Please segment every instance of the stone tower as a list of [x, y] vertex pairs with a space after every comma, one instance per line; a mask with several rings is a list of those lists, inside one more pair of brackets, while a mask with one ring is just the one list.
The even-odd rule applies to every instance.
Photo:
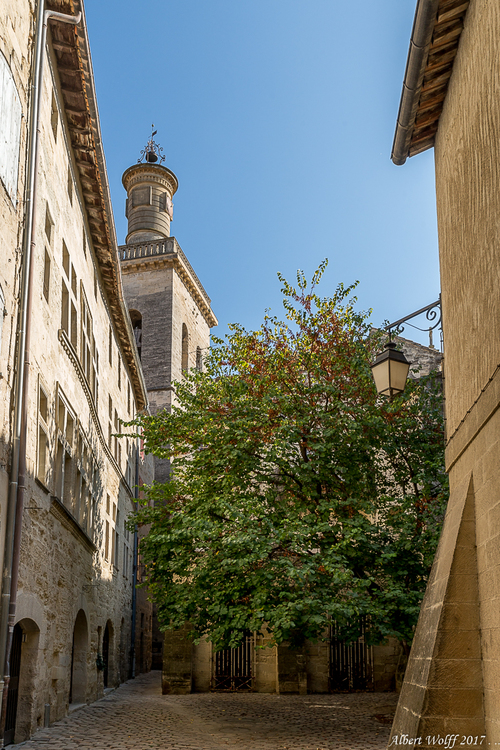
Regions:
[[[178, 186], [177, 178], [169, 169], [156, 162], [163, 159], [160, 148], [153, 140], [153, 135], [143, 152], [144, 160], [128, 168], [123, 175], [123, 184], [127, 192], [126, 207], [128, 226], [126, 244], [120, 247], [120, 253], [124, 291], [143, 368], [152, 413], [170, 408], [173, 396], [172, 381], [181, 379], [184, 373], [193, 367], [201, 368], [204, 355], [209, 346], [210, 328], [218, 324], [211, 308], [211, 301], [175, 238], [170, 236], [170, 226], [173, 216], [173, 196]], [[155, 479], [163, 482], [168, 478], [169, 466], [167, 461], [155, 460]]]

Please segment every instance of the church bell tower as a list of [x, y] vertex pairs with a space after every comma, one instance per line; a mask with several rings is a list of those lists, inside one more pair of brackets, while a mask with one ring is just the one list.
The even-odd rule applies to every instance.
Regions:
[[[155, 130], [137, 162], [124, 172], [122, 181], [127, 193], [126, 210], [128, 225], [126, 244], [119, 247], [125, 297], [128, 307], [143, 368], [151, 412], [155, 413], [171, 407], [173, 396], [172, 381], [178, 381], [193, 367], [202, 368], [204, 355], [208, 350], [210, 339], [210, 329], [218, 323], [211, 309], [211, 301], [175, 238], [169, 234], [173, 216], [173, 197], [179, 185], [174, 173], [162, 164], [164, 160], [162, 149], [154, 140]], [[169, 470], [168, 461], [155, 460], [155, 478], [159, 481], [167, 481]]]

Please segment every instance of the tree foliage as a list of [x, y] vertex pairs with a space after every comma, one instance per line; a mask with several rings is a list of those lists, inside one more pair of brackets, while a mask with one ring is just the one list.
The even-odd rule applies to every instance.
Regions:
[[140, 551], [162, 626], [176, 628], [189, 621], [195, 639], [207, 635], [216, 648], [238, 645], [246, 631], [269, 629], [275, 642], [321, 638], [332, 619], [338, 622], [346, 637], [356, 637], [360, 617], [367, 617], [370, 641], [377, 642], [390, 635], [410, 643], [438, 538], [448, 492], [443, 457], [442, 401], [440, 379], [434, 375], [411, 383], [404, 395], [390, 402], [377, 398], [369, 366], [381, 344], [381, 335], [370, 328], [367, 314], [355, 310], [354, 286], [339, 285], [332, 297], [320, 298], [315, 291], [325, 265], [321, 265], [309, 286], [300, 271], [295, 288], [282, 278], [286, 322], [267, 315], [259, 331], [248, 331], [234, 324], [224, 340], [217, 339], [204, 361], [203, 372], [192, 371], [175, 385], [176, 400], [171, 412], [138, 418], [148, 452], [172, 460], [171, 482], [150, 487], [137, 522], [151, 525]]

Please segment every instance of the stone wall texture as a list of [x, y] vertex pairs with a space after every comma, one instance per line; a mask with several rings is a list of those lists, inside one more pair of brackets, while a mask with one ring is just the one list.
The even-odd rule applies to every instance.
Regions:
[[467, 735], [486, 735], [485, 745], [500, 744], [500, 352], [500, 340], [497, 329], [500, 316], [498, 237], [500, 209], [500, 74], [498, 63], [498, 41], [500, 33], [500, 7], [496, 0], [471, 0], [439, 125], [435, 147], [436, 184], [444, 329], [444, 372], [447, 430], [446, 464], [450, 479], [450, 500], [436, 560], [424, 602], [392, 735], [406, 731], [414, 736], [455, 732]]
[[[130, 374], [131, 361], [123, 351], [90, 236], [90, 222], [69, 133], [49, 35], [42, 94], [37, 203], [36, 243], [33, 252], [34, 281], [28, 401], [27, 471], [16, 620], [22, 630], [21, 668], [15, 742], [25, 740], [43, 723], [47, 705], [51, 722], [61, 718], [75, 705], [96, 699], [129, 677], [132, 665], [133, 534], [124, 523], [133, 510], [137, 441], [134, 436], [116, 437], [122, 422], [134, 417], [136, 405]], [[0, 238], [2, 249], [0, 277], [4, 309], [0, 311], [0, 535], [2, 556], [12, 429], [12, 394], [15, 367], [14, 352], [22, 229], [27, 117], [22, 118], [17, 199], [14, 203], [0, 183]], [[27, 0], [6, 1], [0, 19], [0, 50], [8, 62], [22, 103], [23, 114], [27, 115], [34, 3]], [[143, 623], [142, 645], [151, 649], [151, 603], [139, 600], [138, 620]], [[150, 458], [139, 457], [141, 479], [151, 482], [153, 467]], [[97, 656], [107, 656], [106, 670], [98, 669]], [[142, 667], [148, 668], [151, 660], [144, 656]]]

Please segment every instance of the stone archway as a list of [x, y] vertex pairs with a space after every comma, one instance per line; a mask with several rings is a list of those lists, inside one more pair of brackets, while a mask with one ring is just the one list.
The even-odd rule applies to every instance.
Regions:
[[79, 704], [86, 703], [87, 681], [88, 630], [87, 618], [82, 608], [78, 613], [75, 622], [72, 645], [69, 702], [71, 704]]
[[40, 630], [36, 622], [26, 617], [15, 625], [10, 664], [11, 680], [8, 696], [7, 719], [4, 741], [6, 745], [11, 743], [24, 741], [31, 736], [33, 723], [33, 709], [37, 676]]
[[122, 617], [121, 621], [120, 630], [120, 639], [119, 662], [119, 682], [122, 683], [126, 681], [128, 674], [128, 662], [127, 639], [127, 634], [125, 624], [125, 618]]
[[115, 659], [114, 661], [115, 648], [114, 629], [111, 620], [108, 620], [105, 627], [103, 637], [102, 655], [104, 663], [103, 678], [104, 687], [105, 689], [114, 684], [115, 680]]

